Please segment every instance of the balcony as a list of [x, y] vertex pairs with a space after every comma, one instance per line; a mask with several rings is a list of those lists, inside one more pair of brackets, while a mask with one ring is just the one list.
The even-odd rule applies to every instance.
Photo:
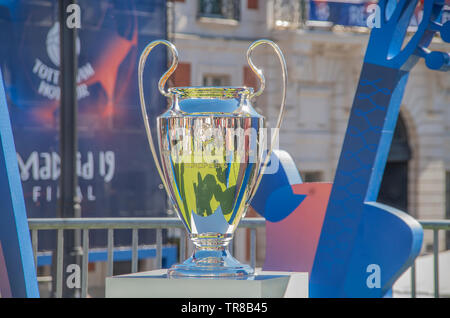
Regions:
[[303, 0], [271, 0], [272, 26], [275, 29], [297, 29], [301, 27], [306, 19], [307, 5], [307, 1]]
[[199, 0], [198, 3], [197, 21], [204, 23], [211, 23], [234, 26], [238, 25], [240, 20], [240, 0]]

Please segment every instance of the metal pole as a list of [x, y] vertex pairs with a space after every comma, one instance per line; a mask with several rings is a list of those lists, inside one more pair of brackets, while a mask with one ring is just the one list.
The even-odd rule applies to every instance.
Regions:
[[137, 228], [133, 228], [132, 231], [132, 254], [131, 271], [132, 273], [136, 273], [138, 270], [138, 230]]
[[[68, 6], [72, 4], [76, 4], [76, 0], [59, 0], [58, 14], [60, 25], [60, 95], [60, 137], [59, 142], [61, 162], [60, 189], [60, 195], [58, 211], [58, 217], [65, 218], [81, 217], [80, 201], [77, 192], [78, 183], [77, 174], [77, 96], [76, 88], [78, 64], [77, 61], [76, 48], [77, 28], [69, 28], [66, 22], [69, 15], [67, 11]], [[65, 231], [64, 248], [64, 268], [63, 266], [64, 281], [66, 281], [66, 276], [73, 273], [66, 273], [67, 264], [76, 264], [81, 265], [81, 257], [82, 253], [81, 244], [81, 234], [78, 229], [77, 231]], [[76, 288], [69, 289], [64, 283], [63, 288], [63, 297], [80, 297], [80, 290]]]
[[62, 297], [63, 293], [62, 289], [63, 289], [63, 250], [64, 240], [63, 229], [58, 229], [57, 232], [57, 246], [56, 257], [52, 255], [53, 262], [57, 265], [53, 267], [56, 269], [56, 275], [52, 276], [56, 279], [53, 279], [53, 280], [55, 284], [55, 297], [60, 298]]
[[434, 228], [433, 233], [433, 249], [434, 269], [434, 296], [435, 298], [439, 298], [439, 235], [438, 237], [439, 230]]
[[162, 229], [160, 228], [158, 229], [156, 229], [156, 265], [157, 269], [161, 269], [162, 267]]
[[81, 287], [82, 291], [81, 292], [81, 296], [82, 298], [86, 298], [88, 291], [88, 275], [89, 253], [89, 229], [84, 229], [83, 232], [83, 257], [81, 275], [82, 276]]
[[411, 298], [416, 298], [416, 273], [415, 262], [414, 262], [411, 267]]
[[250, 264], [252, 268], [255, 268], [256, 264], [256, 234], [257, 236], [256, 228], [252, 228], [251, 230], [250, 228], [250, 260], [251, 264]]
[[107, 241], [107, 277], [109, 277], [113, 276], [114, 255], [114, 230], [113, 228], [109, 228], [107, 234], [108, 232]]

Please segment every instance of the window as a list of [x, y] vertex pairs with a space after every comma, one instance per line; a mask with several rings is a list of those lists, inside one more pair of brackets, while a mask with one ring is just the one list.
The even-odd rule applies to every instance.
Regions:
[[259, 85], [259, 81], [257, 77], [253, 71], [249, 66], [244, 66], [243, 69], [243, 82], [245, 86], [254, 88], [255, 90], [258, 89]]
[[323, 175], [322, 171], [309, 171], [303, 173], [303, 182], [318, 182], [322, 181], [323, 177]]
[[198, 15], [199, 19], [206, 18], [221, 19], [225, 19], [239, 21], [240, 19], [240, 0], [199, 0]]
[[203, 75], [203, 86], [229, 86], [230, 84], [230, 77], [231, 76], [222, 74], [222, 75], [213, 74]]
[[272, 3], [272, 13], [273, 17], [272, 24], [275, 29], [296, 29], [300, 27], [302, 23], [306, 20], [306, 13], [308, 9], [305, 0], [274, 0]]
[[191, 85], [191, 65], [190, 63], [186, 63], [180, 62], [178, 65], [173, 77], [173, 85], [179, 87], [186, 87]]
[[257, 10], [259, 8], [258, 1], [259, 0], [247, 0], [247, 7], [248, 9], [252, 9]]

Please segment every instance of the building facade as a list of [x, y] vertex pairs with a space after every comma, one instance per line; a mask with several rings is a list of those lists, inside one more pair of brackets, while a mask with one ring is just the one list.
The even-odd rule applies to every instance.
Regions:
[[[325, 23], [304, 23], [305, 1], [260, 1], [256, 0], [230, 1], [178, 1], [169, 2], [169, 38], [179, 50], [180, 64], [173, 77], [173, 86], [226, 86], [258, 86], [257, 81], [246, 62], [246, 50], [252, 41], [262, 38], [268, 38], [279, 44], [286, 58], [288, 70], [287, 111], [280, 135], [280, 148], [290, 153], [305, 181], [323, 181], [332, 182], [340, 153], [369, 35], [368, 28], [350, 28], [335, 26]], [[437, 219], [450, 218], [449, 200], [450, 184], [450, 73], [430, 71], [421, 60], [411, 73], [404, 96], [397, 128], [385, 172], [379, 200], [402, 209], [418, 219]], [[275, 54], [270, 48], [258, 48], [253, 53], [256, 66], [261, 66], [266, 77], [266, 88], [262, 96], [257, 98], [256, 106], [268, 119], [272, 128], [278, 112], [281, 98], [281, 69]], [[436, 37], [431, 46], [433, 50], [449, 51], [449, 46]], [[264, 249], [264, 233], [259, 233], [257, 257], [263, 259]], [[425, 231], [424, 252], [428, 250], [432, 242], [432, 233]], [[440, 239], [440, 248], [450, 248], [449, 241], [442, 232]], [[238, 233], [236, 240], [244, 240], [246, 236]]]

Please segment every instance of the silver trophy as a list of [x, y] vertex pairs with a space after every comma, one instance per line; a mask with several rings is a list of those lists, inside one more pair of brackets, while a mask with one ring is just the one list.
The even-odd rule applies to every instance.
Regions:
[[[266, 168], [269, 162], [270, 154], [284, 115], [287, 78], [286, 64], [282, 52], [274, 42], [265, 39], [253, 42], [247, 51], [247, 61], [259, 79], [260, 87], [256, 92], [250, 87], [176, 87], [165, 90], [166, 81], [175, 70], [178, 63], [178, 52], [173, 44], [165, 40], [156, 40], [147, 45], [140, 57], [138, 73], [140, 100], [143, 119], [151, 151], [160, 177], [170, 199], [179, 217], [185, 226], [194, 245], [193, 255], [182, 263], [174, 266], [168, 270], [168, 277], [245, 277], [254, 273], [254, 269], [248, 265], [242, 264], [230, 255], [228, 246], [240, 221], [244, 216]], [[250, 102], [253, 98], [262, 94], [265, 86], [265, 80], [261, 70], [254, 65], [251, 59], [253, 49], [262, 44], [268, 44], [274, 49], [281, 63], [283, 80], [282, 102], [275, 129], [273, 129], [270, 146], [266, 147], [267, 136], [264, 117], [257, 113]], [[159, 91], [171, 101], [169, 109], [157, 118], [157, 128], [159, 152], [159, 158], [153, 141], [144, 97], [143, 78], [143, 71], [147, 57], [153, 48], [160, 44], [164, 44], [170, 49], [173, 60], [169, 69], [160, 79], [158, 85]]]

